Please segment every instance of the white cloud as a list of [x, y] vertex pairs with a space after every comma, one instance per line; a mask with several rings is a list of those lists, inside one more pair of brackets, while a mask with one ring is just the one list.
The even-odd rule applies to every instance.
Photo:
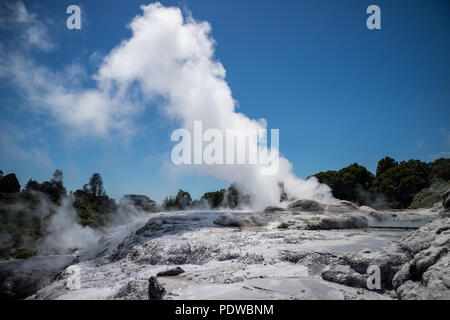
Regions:
[[0, 28], [8, 30], [14, 29], [14, 32], [18, 32], [22, 46], [28, 47], [28, 46], [37, 48], [45, 51], [49, 51], [54, 48], [54, 44], [50, 40], [47, 25], [41, 21], [36, 13], [29, 13], [22, 1], [12, 1], [7, 0], [0, 3]]

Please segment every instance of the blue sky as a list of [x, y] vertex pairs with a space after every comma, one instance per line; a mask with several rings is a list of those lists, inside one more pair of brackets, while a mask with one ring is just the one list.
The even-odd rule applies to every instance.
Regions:
[[[226, 80], [239, 107], [238, 111], [253, 119], [266, 118], [269, 128], [278, 128], [280, 132], [280, 152], [292, 162], [296, 176], [305, 177], [323, 170], [337, 170], [355, 161], [374, 172], [379, 159], [387, 155], [399, 160], [418, 159], [429, 161], [450, 155], [450, 5], [447, 0], [437, 1], [261, 1], [206, 1], [159, 1], [165, 6], [177, 6], [200, 21], [208, 21], [212, 28], [211, 36], [215, 39], [215, 58], [223, 64], [227, 74]], [[136, 133], [129, 135], [107, 135], [73, 134], [71, 128], [55, 120], [55, 116], [42, 110], [33, 110], [33, 99], [24, 93], [21, 85], [7, 77], [0, 77], [0, 168], [5, 172], [15, 172], [23, 185], [30, 177], [40, 180], [48, 179], [56, 168], [63, 169], [68, 189], [74, 190], [82, 186], [93, 172], [102, 173], [107, 193], [117, 198], [126, 193], [143, 193], [158, 201], [182, 188], [199, 198], [204, 192], [226, 187], [229, 183], [204, 176], [168, 174], [164, 164], [170, 160], [170, 134], [179, 124], [150, 105], [135, 120]], [[36, 28], [43, 25], [50, 48], [26, 49], [26, 57], [53, 72], [70, 72], [69, 66], [80, 66], [86, 75], [76, 86], [88, 88], [93, 85], [92, 75], [96, 73], [102, 58], [132, 34], [127, 26], [135, 16], [141, 13], [139, 6], [149, 1], [23, 1]], [[6, 53], [17, 47], [23, 52], [23, 28], [1, 23], [1, 50]], [[71, 3], [81, 6], [82, 30], [66, 29], [66, 9]], [[380, 5], [382, 30], [366, 29], [366, 8], [372, 4]]]

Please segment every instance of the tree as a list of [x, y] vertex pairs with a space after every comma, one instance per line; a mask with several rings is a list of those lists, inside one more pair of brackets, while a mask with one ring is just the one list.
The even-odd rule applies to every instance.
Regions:
[[168, 197], [166, 197], [163, 201], [162, 205], [165, 210], [170, 210], [176, 207], [175, 200], [176, 199], [172, 196]]
[[89, 180], [88, 186], [90, 194], [95, 197], [99, 197], [105, 195], [105, 191], [103, 187], [103, 183], [101, 175], [98, 173], [94, 173], [90, 179]]
[[242, 188], [239, 189], [238, 185], [236, 183], [232, 183], [225, 193], [225, 197], [224, 202], [225, 200], [225, 205], [230, 208], [234, 208], [238, 207], [242, 205], [249, 205], [250, 203], [250, 195], [241, 193]]
[[431, 163], [431, 172], [430, 183], [431, 183], [442, 180], [445, 181], [450, 181], [450, 159], [440, 158]]
[[0, 192], [7, 193], [15, 193], [20, 192], [20, 187], [21, 187], [17, 178], [15, 174], [13, 173], [12, 173], [5, 176], [2, 176], [0, 180]]
[[372, 190], [372, 191], [381, 193], [388, 197], [390, 206], [396, 208], [407, 208], [410, 204], [417, 193], [430, 185], [431, 165], [419, 160], [412, 160], [406, 161], [402, 161], [397, 165], [391, 167], [379, 175], [376, 176]]
[[321, 172], [315, 175], [314, 176], [318, 179], [320, 183], [326, 183], [332, 190], [333, 195], [338, 199], [352, 201], [366, 204], [366, 198], [365, 194], [369, 191], [372, 186], [375, 176], [364, 167], [356, 163], [354, 163], [338, 171], [333, 171]]
[[210, 207], [212, 208], [216, 208], [222, 205], [223, 201], [224, 201], [225, 189], [220, 189], [222, 190], [212, 192], [208, 192], [204, 194], [201, 198], [207, 200]]
[[175, 205], [179, 210], [183, 210], [188, 207], [189, 207], [192, 201], [192, 199], [189, 193], [180, 189], [179, 190], [175, 198]]
[[387, 170], [398, 165], [398, 164], [394, 159], [387, 156], [388, 157], [382, 158], [384, 159], [379, 160], [377, 167], [376, 174], [378, 176], [382, 174]]
[[63, 174], [61, 170], [57, 169], [54, 173], [52, 179], [49, 181], [45, 181], [40, 183], [30, 178], [25, 187], [25, 191], [33, 191], [31, 190], [38, 191], [44, 193], [55, 203], [59, 203], [62, 198], [67, 194], [66, 190], [63, 184]]

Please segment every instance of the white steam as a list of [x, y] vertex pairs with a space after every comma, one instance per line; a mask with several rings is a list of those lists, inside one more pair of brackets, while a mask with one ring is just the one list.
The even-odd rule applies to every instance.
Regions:
[[[235, 111], [235, 102], [225, 78], [225, 69], [214, 57], [214, 41], [210, 35], [211, 28], [207, 22], [198, 22], [190, 17], [184, 18], [180, 9], [164, 7], [158, 3], [142, 6], [143, 13], [131, 22], [132, 36], [117, 47], [106, 57], [97, 75], [97, 79], [102, 89], [109, 93], [113, 91], [121, 93], [126, 92], [134, 85], [138, 85], [145, 99], [149, 102], [156, 97], [164, 98], [163, 110], [170, 116], [181, 121], [184, 127], [191, 130], [195, 121], [202, 120], [204, 129], [217, 128], [223, 132], [227, 129], [263, 129], [267, 126], [265, 120], [253, 120]], [[269, 176], [261, 175], [260, 165], [230, 165], [198, 166], [199, 172], [208, 174], [217, 178], [242, 185], [252, 194], [255, 206], [260, 208], [270, 204], [279, 203], [279, 182], [283, 182], [288, 196], [326, 201], [332, 201], [330, 189], [325, 185], [319, 184], [316, 179], [303, 180], [296, 177], [292, 172], [292, 166], [287, 159], [281, 157], [279, 174]]]
[[50, 218], [49, 224], [46, 229], [47, 234], [43, 241], [39, 244], [38, 251], [39, 254], [44, 254], [67, 253], [71, 251], [75, 251], [81, 249], [87, 251], [94, 251], [98, 246], [98, 242], [101, 236], [101, 233], [87, 226], [83, 227], [77, 223], [77, 213], [73, 205], [73, 199], [70, 197], [64, 197], [60, 206], [56, 207], [56, 212]]
[[[61, 73], [54, 73], [42, 66], [38, 66], [30, 59], [13, 54], [2, 58], [0, 62], [0, 76], [9, 77], [43, 109], [50, 112], [60, 123], [85, 134], [90, 133], [104, 135], [111, 131], [119, 131], [129, 134], [135, 131], [135, 119], [144, 109], [146, 105], [162, 101], [160, 109], [184, 128], [191, 130], [195, 121], [202, 121], [204, 130], [215, 128], [225, 133], [225, 129], [265, 129], [267, 124], [264, 119], [251, 119], [235, 110], [236, 104], [225, 79], [226, 73], [224, 67], [214, 56], [214, 39], [210, 36], [211, 28], [207, 22], [197, 22], [191, 16], [184, 17], [180, 8], [163, 6], [159, 3], [141, 6], [142, 14], [135, 17], [130, 24], [132, 35], [112, 50], [105, 58], [95, 77], [96, 87], [88, 89], [74, 84], [77, 77], [83, 78], [83, 72], [72, 72], [67, 80]], [[254, 209], [277, 204], [280, 196], [279, 182], [283, 182], [288, 197], [305, 198], [329, 202], [334, 201], [329, 187], [320, 183], [314, 178], [305, 181], [292, 174], [292, 164], [281, 156], [278, 174], [270, 176], [261, 175], [261, 165], [195, 165], [197, 172], [243, 186], [252, 196]], [[281, 145], [283, 134], [281, 130], [280, 135]]]

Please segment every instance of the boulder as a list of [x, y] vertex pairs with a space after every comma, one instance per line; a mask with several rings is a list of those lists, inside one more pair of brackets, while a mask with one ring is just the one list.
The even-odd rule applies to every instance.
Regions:
[[182, 268], [178, 267], [170, 269], [158, 273], [157, 276], [158, 277], [176, 276], [185, 272]]
[[399, 299], [450, 299], [450, 218], [439, 218], [412, 232], [390, 247], [382, 251], [363, 250], [357, 253], [343, 255], [322, 272], [322, 278], [326, 280], [357, 287], [365, 285], [362, 279], [367, 277], [367, 269], [371, 264], [380, 267], [382, 290], [389, 290], [394, 289]]
[[288, 210], [293, 211], [297, 211], [316, 212], [321, 212], [325, 211], [326, 207], [326, 204], [321, 203], [317, 201], [305, 199], [301, 199], [303, 200], [298, 200], [288, 205]]
[[352, 203], [352, 202], [344, 200], [339, 200], [329, 205], [328, 204], [327, 211], [329, 213], [344, 213], [355, 212], [359, 211], [359, 207]]
[[443, 199], [442, 203], [444, 210], [439, 213], [439, 216], [445, 218], [446, 218], [450, 217], [450, 189], [448, 189], [443, 195]]
[[359, 211], [368, 215], [371, 217], [372, 217], [377, 220], [382, 220], [386, 219], [386, 215], [368, 206], [361, 206], [360, 208], [359, 206]]
[[279, 212], [286, 211], [286, 209], [281, 207], [273, 206], [270, 206], [266, 207], [263, 211], [264, 213], [268, 213]]
[[165, 294], [166, 294], [166, 290], [165, 289], [157, 279], [156, 277], [150, 277], [148, 280], [148, 299], [151, 300], [162, 300]]
[[259, 217], [255, 216], [244, 216], [237, 213], [235, 214], [228, 214], [228, 213], [220, 216], [213, 221], [214, 224], [227, 227], [250, 227], [264, 226], [268, 223]]
[[446, 208], [446, 210], [450, 209], [450, 189], [448, 189], [443, 195], [443, 199], [442, 203], [445, 210]]
[[143, 280], [132, 280], [125, 285], [121, 288], [119, 290], [117, 294], [113, 297], [114, 299], [123, 300], [144, 300], [148, 299], [147, 285], [147, 281]]
[[313, 230], [319, 230], [342, 229], [349, 229], [368, 228], [368, 222], [367, 218], [360, 215], [336, 215], [334, 216], [322, 215], [311, 218], [307, 222], [306, 229]]
[[45, 286], [49, 284], [56, 275], [74, 262], [74, 257], [65, 255], [58, 255], [54, 256], [38, 256], [23, 260], [16, 260], [0, 262], [0, 299], [23, 299], [33, 294]]

